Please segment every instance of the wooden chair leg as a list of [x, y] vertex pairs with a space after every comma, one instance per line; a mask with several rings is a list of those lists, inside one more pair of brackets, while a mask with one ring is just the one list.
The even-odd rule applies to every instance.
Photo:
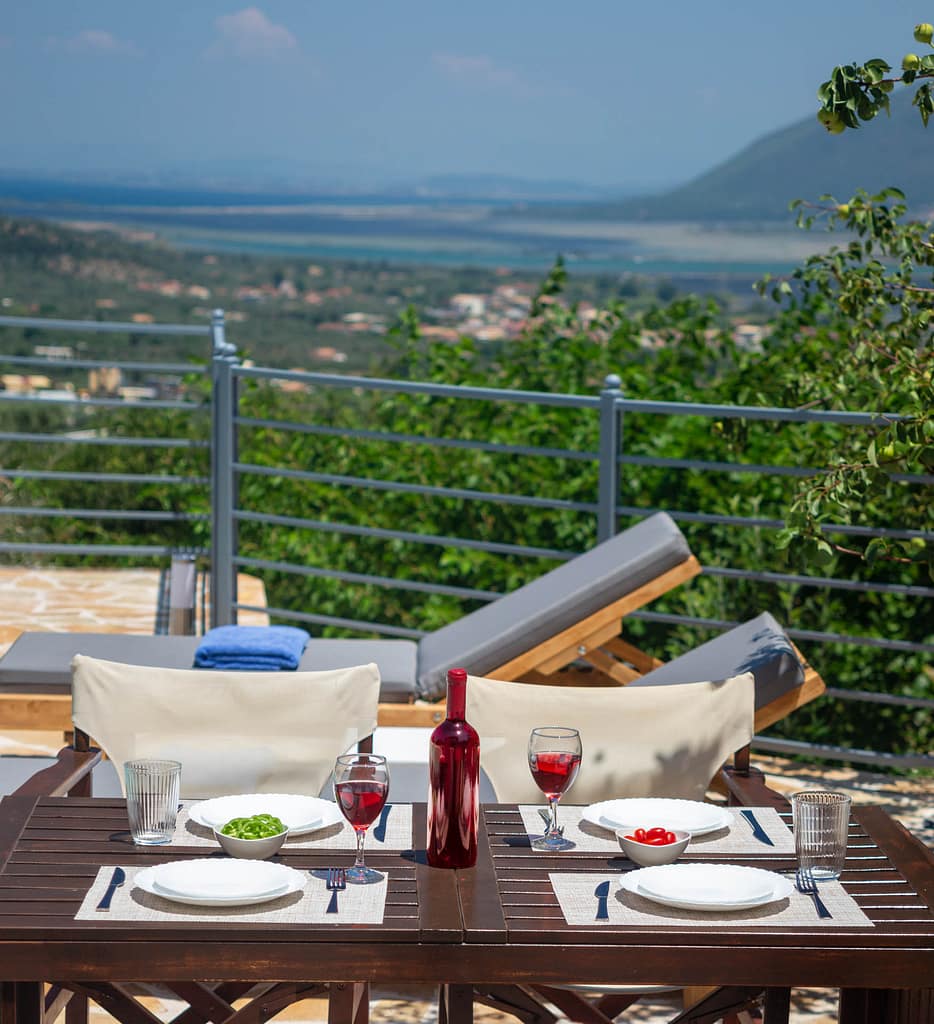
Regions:
[[472, 1024], [473, 1018], [473, 999], [474, 995], [472, 986], [466, 985], [440, 985], [439, 990], [439, 1024]]
[[369, 996], [368, 983], [329, 983], [328, 1024], [367, 1024], [369, 1008], [368, 1001]]
[[475, 986], [473, 992], [474, 1000], [492, 1008], [501, 1013], [507, 1014], [526, 1024], [557, 1024], [559, 1018], [546, 1004], [543, 997], [539, 995], [537, 986], [524, 987], [517, 985], [506, 985], [496, 986]]
[[[570, 989], [550, 986], [536, 985], [533, 990], [541, 995], [560, 1010], [573, 1024], [612, 1024], [615, 1014], [605, 1013], [592, 1001]], [[639, 996], [632, 996], [629, 1002], [635, 1001]]]
[[765, 993], [763, 1004], [764, 1020], [765, 1024], [788, 1024], [790, 1012], [790, 988], [768, 988]]

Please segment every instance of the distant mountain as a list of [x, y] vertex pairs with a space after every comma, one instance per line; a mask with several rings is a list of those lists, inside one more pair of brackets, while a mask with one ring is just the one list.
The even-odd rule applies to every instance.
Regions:
[[696, 221], [715, 220], [788, 220], [788, 202], [795, 198], [814, 200], [827, 192], [840, 199], [849, 198], [859, 187], [871, 192], [895, 185], [905, 192], [913, 213], [918, 216], [934, 215], [934, 123], [926, 130], [906, 97], [894, 107], [891, 118], [882, 113], [871, 125], [830, 136], [812, 116], [761, 138], [721, 164], [680, 187], [654, 195], [605, 203], [550, 209], [550, 215], [592, 219]]

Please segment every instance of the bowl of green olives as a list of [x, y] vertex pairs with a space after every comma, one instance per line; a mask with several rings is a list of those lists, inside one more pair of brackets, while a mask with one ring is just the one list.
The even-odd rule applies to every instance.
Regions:
[[231, 857], [249, 859], [266, 859], [274, 855], [280, 850], [289, 834], [289, 830], [278, 817], [267, 814], [257, 814], [252, 816], [231, 819], [219, 829], [214, 829], [214, 835], [226, 853]]

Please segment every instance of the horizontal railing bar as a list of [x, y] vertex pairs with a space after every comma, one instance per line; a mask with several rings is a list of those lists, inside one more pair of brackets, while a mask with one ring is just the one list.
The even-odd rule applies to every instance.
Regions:
[[677, 469], [707, 471], [803, 477], [813, 476], [818, 470], [808, 467], [796, 467], [737, 463], [694, 459], [680, 459], [656, 456], [620, 455], [617, 460], [619, 464], [653, 468]]
[[302, 371], [292, 371], [236, 365], [232, 367], [233, 375], [256, 379], [290, 380], [312, 384], [317, 383], [339, 388], [355, 388], [367, 390], [379, 390], [426, 396], [544, 405], [583, 409], [599, 409], [601, 398], [594, 396], [513, 390], [457, 385], [450, 385], [366, 377], [314, 373]]
[[849, 690], [833, 687], [827, 687], [824, 692], [826, 696], [834, 697], [838, 699], [895, 706], [906, 706], [918, 708], [929, 708], [934, 709], [934, 699], [859, 690]]
[[317, 424], [303, 424], [287, 421], [235, 417], [235, 423], [242, 427], [280, 429], [314, 435], [419, 445], [456, 449], [475, 450], [498, 454], [536, 456], [577, 461], [597, 461], [599, 457], [596, 452], [581, 452], [564, 449], [535, 447], [439, 437], [324, 426]]
[[788, 574], [754, 570], [748, 570], [704, 565], [701, 573], [706, 576], [748, 580], [757, 582], [809, 586], [821, 589], [832, 589], [872, 593], [886, 593], [898, 596], [917, 597], [934, 597], [934, 587], [870, 582], [866, 581], [842, 580], [824, 577], [815, 577], [799, 574]]
[[[732, 516], [706, 513], [695, 513], [669, 509], [668, 514], [677, 521], [714, 525], [727, 525], [771, 529], [784, 529], [786, 524], [784, 520], [759, 517]], [[854, 526], [835, 524], [822, 524], [821, 529], [824, 534], [830, 535], [835, 534], [870, 537], [884, 537], [892, 539], [910, 539], [917, 537], [927, 540], [934, 539], [934, 532]], [[642, 518], [661, 510], [624, 506], [618, 506], [617, 513], [618, 517], [636, 516]]]
[[801, 754], [836, 761], [848, 761], [859, 763], [905, 769], [929, 768], [934, 767], [934, 756], [918, 754], [899, 755], [790, 740], [754, 737], [752, 743], [753, 749], [783, 754]]
[[366, 574], [313, 567], [236, 555], [233, 562], [237, 567], [259, 569], [318, 578], [325, 578], [358, 584], [376, 585], [388, 588], [424, 593], [431, 593], [467, 599], [474, 599], [490, 601], [498, 599], [502, 595], [496, 592]]
[[206, 477], [187, 477], [171, 475], [147, 474], [126, 474], [91, 472], [48, 471], [11, 469], [0, 468], [0, 474], [13, 478], [55, 480], [79, 482], [106, 483], [160, 483], [180, 485], [192, 485], [205, 486], [211, 481]]
[[[934, 653], [934, 644], [926, 644], [881, 638], [848, 636], [834, 633], [805, 630], [785, 627], [785, 632], [794, 639], [801, 639], [814, 641], [920, 653]], [[738, 622], [647, 611], [643, 609], [631, 612], [629, 616], [647, 621], [677, 625], [688, 625], [721, 631], [725, 631], [737, 626]]]
[[41, 403], [48, 407], [67, 407], [78, 406], [84, 408], [160, 409], [167, 410], [210, 411], [209, 405], [177, 400], [165, 400], [155, 399], [135, 400], [75, 397], [50, 399], [41, 397], [44, 392], [38, 391], [30, 395], [15, 395], [0, 391], [0, 401], [9, 403], [30, 404]]
[[236, 609], [263, 612], [278, 618], [285, 618], [310, 623], [358, 630], [362, 632], [373, 632], [410, 639], [418, 639], [425, 635], [424, 631], [391, 626], [369, 622], [301, 612], [278, 608], [235, 603]]
[[565, 561], [571, 559], [575, 554], [551, 549], [530, 547], [502, 543], [477, 541], [460, 538], [423, 534], [415, 532], [362, 527], [345, 524], [287, 516], [255, 513], [240, 509], [233, 509], [233, 518], [239, 521], [284, 526], [378, 539], [395, 540], [521, 556], [550, 558]]
[[132, 521], [166, 521], [189, 522], [209, 521], [210, 517], [207, 513], [191, 513], [172, 511], [106, 510], [79, 508], [18, 507], [0, 506], [0, 515], [18, 515], [51, 518], [62, 516], [79, 519], [123, 520]]
[[[656, 456], [620, 455], [617, 460], [619, 464], [639, 466], [649, 468], [681, 469], [705, 472], [718, 472], [808, 478], [822, 472], [820, 468], [777, 465], [739, 463], [693, 459], [680, 459]], [[934, 483], [934, 475], [908, 474], [889, 474], [891, 480], [902, 483], [925, 485]]]
[[15, 542], [0, 542], [0, 552], [13, 553], [28, 553], [43, 554], [121, 556], [160, 557], [170, 555], [177, 549], [171, 545], [152, 546], [148, 545], [93, 545]]
[[0, 364], [42, 367], [54, 367], [64, 369], [115, 369], [152, 373], [170, 373], [183, 374], [191, 372], [204, 375], [209, 367], [204, 364], [159, 363], [107, 360], [94, 360], [74, 358], [62, 358], [56, 359], [39, 356], [16, 356], [0, 354]]
[[193, 325], [95, 321], [6, 316], [0, 316], [0, 327], [26, 327], [53, 330], [71, 330], [92, 333], [120, 333], [195, 336], [211, 337], [211, 329], [210, 325]]
[[327, 474], [235, 462], [232, 467], [234, 471], [245, 475], [272, 476], [330, 485], [359, 487], [369, 490], [416, 494], [426, 496], [474, 501], [484, 501], [507, 505], [568, 511], [597, 512], [596, 503], [575, 502], [518, 495], [513, 495], [459, 488], [438, 487], [429, 485], [413, 484], [362, 477]]
[[902, 415], [890, 413], [865, 413], [845, 411], [805, 409], [788, 409], [777, 407], [747, 406], [631, 399], [620, 397], [614, 403], [624, 412], [653, 414], [765, 420], [784, 422], [805, 422], [876, 426], [905, 419]]
[[82, 444], [102, 446], [193, 449], [210, 449], [211, 445], [210, 441], [178, 438], [88, 437], [54, 434], [0, 432], [0, 441], [31, 443], [43, 443]]

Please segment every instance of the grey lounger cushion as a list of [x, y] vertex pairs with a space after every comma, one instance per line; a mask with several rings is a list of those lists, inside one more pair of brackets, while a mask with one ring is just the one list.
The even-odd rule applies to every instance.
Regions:
[[747, 672], [754, 673], [756, 692], [755, 706], [757, 710], [802, 684], [804, 680], [804, 672], [787, 636], [776, 620], [767, 612], [756, 617], [691, 650], [628, 684], [632, 686], [665, 685], [727, 678]]
[[685, 538], [673, 520], [665, 513], [657, 513], [497, 600], [420, 639], [418, 650], [418, 694], [427, 699], [436, 699], [445, 692], [446, 670], [460, 665], [476, 676], [488, 675], [494, 669], [685, 561], [691, 555]]
[[[79, 653], [101, 660], [152, 667], [182, 669], [192, 668], [198, 636], [79, 633], [26, 632], [20, 635], [0, 662], [0, 692], [69, 693], [71, 686], [71, 659]], [[313, 638], [305, 649], [298, 671], [325, 670], [375, 662], [380, 669], [381, 679], [380, 699], [387, 702], [410, 702], [414, 697], [417, 644], [409, 640], [334, 640]]]

